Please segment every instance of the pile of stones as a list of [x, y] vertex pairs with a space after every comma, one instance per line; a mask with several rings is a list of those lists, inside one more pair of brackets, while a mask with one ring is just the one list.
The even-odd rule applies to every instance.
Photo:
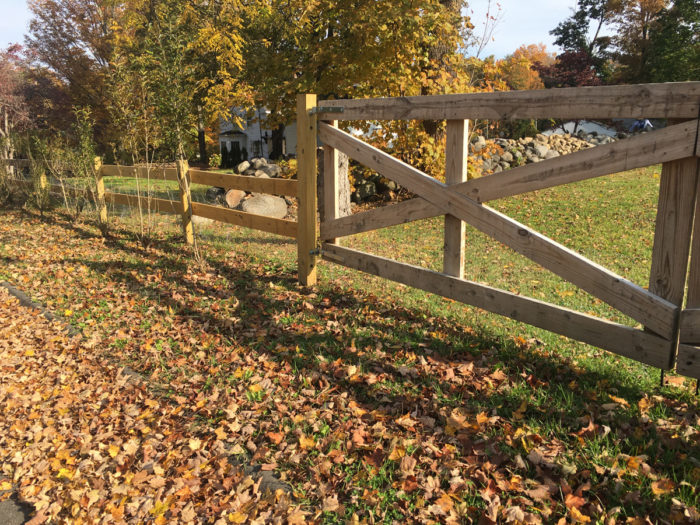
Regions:
[[497, 173], [515, 167], [538, 162], [572, 153], [599, 145], [615, 142], [615, 138], [595, 133], [590, 134], [580, 133], [576, 135], [565, 134], [561, 135], [548, 135], [539, 134], [534, 137], [526, 137], [518, 139], [509, 139], [499, 138], [487, 141], [484, 136], [475, 136], [470, 145], [470, 156], [483, 174]]
[[[293, 202], [286, 198], [267, 194], [251, 193], [241, 190], [233, 189], [227, 190], [223, 188], [213, 187], [207, 190], [206, 195], [207, 202], [250, 213], [277, 218], [285, 218], [289, 213], [289, 207]], [[280, 166], [262, 158], [254, 158], [249, 161], [242, 162], [235, 167], [235, 172], [240, 175], [261, 178], [272, 178], [279, 177], [282, 173]]]

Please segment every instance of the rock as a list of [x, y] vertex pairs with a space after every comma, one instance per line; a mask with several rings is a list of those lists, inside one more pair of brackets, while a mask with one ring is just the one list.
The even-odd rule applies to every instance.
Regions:
[[506, 162], [502, 162], [498, 165], [504, 170], [510, 169], [511, 167], [510, 163]]
[[477, 153], [484, 149], [486, 145], [486, 139], [482, 136], [478, 135], [472, 142], [471, 146], [471, 150], [473, 153]]
[[260, 170], [264, 172], [271, 177], [277, 177], [281, 173], [281, 169], [278, 165], [274, 164], [268, 164], [266, 165], [261, 167]]
[[257, 170], [254, 172], [254, 176], [258, 178], [271, 178], [266, 172], [260, 169], [261, 170]]
[[255, 176], [256, 170], [254, 169], [249, 169], [244, 172], [245, 177], [246, 176]]
[[249, 213], [282, 219], [286, 216], [288, 211], [286, 201], [282, 198], [270, 195], [256, 195], [244, 201], [239, 205], [240, 210]]
[[206, 201], [212, 203], [216, 204], [220, 204], [223, 200], [223, 198], [226, 193], [225, 188], [216, 187], [212, 187], [206, 190], [205, 197]]
[[204, 226], [209, 225], [214, 223], [214, 220], [208, 218], [195, 215], [194, 216], [193, 214], [192, 219], [193, 224], [200, 226]]
[[534, 140], [537, 142], [544, 143], [546, 144], [548, 141], [547, 136], [546, 136], [542, 134], [537, 134]]
[[493, 169], [493, 173], [499, 173], [503, 171], [503, 168], [499, 165], [498, 165]]
[[361, 202], [372, 196], [376, 195], [377, 191], [376, 186], [374, 182], [364, 181], [355, 185], [355, 191], [352, 196], [356, 202]]
[[501, 155], [501, 160], [507, 163], [508, 163], [512, 162], [514, 158], [513, 154], [509, 151], [507, 151]]
[[547, 159], [555, 158], [560, 156], [560, 153], [555, 150], [550, 150], [545, 154], [544, 158]]
[[252, 167], [256, 170], [260, 170], [263, 166], [267, 165], [267, 163], [266, 159], [262, 158], [253, 158], [255, 159], [251, 159], [251, 163]]
[[382, 192], [391, 191], [397, 191], [399, 186], [396, 182], [384, 178], [380, 178], [376, 183], [377, 189]]
[[226, 192], [225, 197], [225, 201], [226, 205], [230, 208], [236, 208], [245, 197], [247, 193], [243, 190], [231, 189]]
[[244, 161], [237, 165], [236, 169], [237, 173], [241, 174], [245, 173], [249, 168], [250, 170], [251, 165], [248, 161]]
[[542, 144], [535, 144], [534, 147], [534, 153], [539, 157], [543, 159], [546, 155], [550, 150], [546, 145]]

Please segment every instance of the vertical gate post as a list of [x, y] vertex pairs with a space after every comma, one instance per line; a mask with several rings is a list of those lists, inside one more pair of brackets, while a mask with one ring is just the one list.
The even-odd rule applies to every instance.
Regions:
[[671, 357], [668, 368], [673, 367], [678, 339], [680, 312], [684, 298], [697, 189], [698, 175], [698, 163], [696, 158], [688, 158], [663, 164], [660, 182], [660, 190], [649, 286], [649, 291], [663, 298], [677, 306], [678, 310], [674, 332], [670, 345]]
[[179, 190], [182, 209], [182, 224], [184, 239], [188, 245], [194, 245], [194, 230], [192, 220], [192, 212], [188, 162], [185, 160], [178, 160], [176, 164], [177, 170], [177, 175], [179, 186]]
[[[700, 339], [697, 334], [698, 330], [695, 328], [700, 318], [687, 310], [700, 310], [700, 191], [696, 196], [696, 202], [690, 262], [688, 273], [688, 284], [685, 310], [681, 311], [680, 318], [679, 343], [676, 369], [678, 373], [700, 380]], [[693, 167], [693, 160], [695, 165], [696, 179], [700, 185], [700, 159], [685, 159], [687, 160], [680, 162], [687, 162], [686, 169], [689, 174]]]
[[[329, 145], [324, 145], [323, 173], [320, 174], [323, 179], [323, 213], [322, 222], [329, 221], [339, 218], [340, 213], [339, 208], [339, 151]], [[339, 239], [324, 239], [327, 243], [339, 245]], [[334, 127], [338, 128], [338, 120], [328, 122], [328, 124]]]
[[[448, 120], [446, 136], [446, 181], [448, 185], [457, 184], [467, 180], [468, 127], [468, 120]], [[465, 262], [465, 242], [466, 226], [464, 222], [454, 216], [446, 215], [444, 230], [444, 250], [443, 273], [463, 279]]]
[[301, 284], [305, 286], [314, 286], [317, 280], [316, 269], [318, 247], [317, 210], [318, 206], [317, 185], [317, 116], [310, 111], [316, 107], [317, 99], [316, 95], [310, 94], [303, 94], [297, 96], [297, 131], [298, 135], [297, 148], [298, 176], [299, 185], [298, 196], [299, 203], [298, 216], [298, 277]]
[[96, 180], [97, 203], [99, 220], [102, 225], [106, 225], [107, 221], [107, 209], [105, 197], [105, 187], [102, 172], [102, 160], [99, 156], [94, 158], [94, 169]]

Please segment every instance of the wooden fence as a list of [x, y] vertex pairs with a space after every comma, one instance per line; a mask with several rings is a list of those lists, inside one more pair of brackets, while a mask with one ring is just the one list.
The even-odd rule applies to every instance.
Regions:
[[[692, 236], [693, 228], [700, 233], [699, 154], [700, 81], [688, 83], [576, 88], [551, 90], [369, 99], [316, 101], [315, 95], [302, 95], [298, 100], [299, 238], [299, 277], [302, 284], [315, 284], [317, 257], [482, 308], [622, 355], [665, 370], [674, 368], [681, 374], [700, 379], [700, 235]], [[484, 204], [489, 201], [656, 164], [663, 164], [649, 287], [643, 288]], [[473, 180], [466, 180], [468, 119], [593, 119], [632, 118], [669, 118], [668, 128]], [[645, 327], [641, 330], [464, 279], [464, 223], [470, 225], [596, 297]], [[338, 129], [338, 120], [447, 120], [446, 184]], [[445, 215], [444, 272], [436, 272], [341, 246], [338, 238], [439, 215]], [[344, 217], [337, 217], [338, 151], [416, 194], [414, 199]], [[316, 221], [316, 138], [324, 144], [324, 211], [318, 232]]]
[[[96, 201], [104, 203], [100, 212], [102, 219], [107, 220], [107, 204], [120, 205], [163, 213], [177, 214], [181, 216], [183, 231], [186, 240], [190, 245], [194, 242], [192, 222], [192, 216], [198, 216], [225, 223], [254, 229], [293, 238], [297, 238], [297, 222], [290, 220], [274, 218], [192, 201], [190, 188], [192, 183], [253, 192], [296, 197], [298, 192], [298, 180], [269, 179], [220, 173], [189, 168], [186, 162], [179, 163], [174, 168], [146, 167], [134, 167], [111, 165], [102, 165], [100, 158], [95, 158], [98, 176]], [[119, 177], [155, 181], [171, 181], [178, 182], [179, 201], [171, 200], [149, 196], [110, 192], [105, 190], [104, 177]], [[56, 194], [62, 194], [63, 188], [59, 185], [46, 183], [50, 192]], [[8, 161], [17, 167], [25, 166], [28, 161]], [[72, 192], [86, 192], [77, 188], [68, 188]], [[31, 183], [18, 181], [26, 185]]]

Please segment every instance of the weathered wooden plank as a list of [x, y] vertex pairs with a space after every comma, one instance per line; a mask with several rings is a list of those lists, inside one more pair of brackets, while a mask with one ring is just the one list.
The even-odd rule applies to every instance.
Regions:
[[676, 372], [682, 375], [700, 380], [700, 347], [684, 344], [680, 344], [678, 348], [678, 353], [676, 361]]
[[212, 172], [194, 169], [190, 169], [190, 177], [192, 183], [200, 184], [230, 189], [237, 189], [252, 192], [297, 197], [297, 192], [298, 184], [297, 180], [292, 180], [272, 178], [269, 179]]
[[138, 208], [140, 199], [143, 208], [152, 210], [161, 213], [170, 213], [180, 215], [182, 212], [180, 203], [173, 201], [163, 199], [126, 194], [119, 193], [105, 192], [105, 198], [106, 202], [115, 205], [122, 205], [134, 208]]
[[326, 260], [455, 300], [575, 339], [657, 367], [665, 368], [669, 366], [670, 342], [660, 337], [632, 328], [554, 305], [414, 266], [334, 245], [323, 244], [322, 255]]
[[298, 244], [298, 271], [300, 283], [305, 286], [312, 286], [316, 284], [317, 278], [316, 272], [318, 241], [317, 214], [318, 205], [317, 190], [317, 114], [311, 114], [311, 110], [316, 107], [316, 95], [307, 94], [297, 96], [297, 131], [298, 135], [297, 150], [299, 190], [298, 198], [299, 202], [298, 219], [299, 227], [297, 240]]
[[[323, 107], [343, 108], [342, 120], [445, 120], [490, 119], [494, 120], [552, 118], [570, 119], [597, 118], [636, 118], [640, 115], [650, 118], [697, 118], [700, 108], [700, 82], [673, 83], [614, 86], [582, 87], [528, 91], [518, 91], [384, 98], [322, 101], [319, 105]], [[338, 113], [319, 113], [322, 120], [338, 119]]]
[[683, 309], [680, 316], [680, 342], [682, 343], [694, 345], [700, 345], [700, 310], [697, 306], [690, 308]]
[[[340, 166], [339, 151], [327, 145], [323, 149], [324, 158], [323, 161], [323, 172], [321, 176], [323, 177], [323, 215], [320, 221], [332, 221], [340, 217], [339, 204], [339, 194], [340, 180], [339, 182]], [[334, 244], [338, 244], [338, 238], [328, 238], [324, 241]], [[328, 124], [337, 128], [338, 124], [337, 121], [333, 121]]]
[[[455, 121], [451, 120], [447, 122], [446, 135], [446, 170], [445, 177], [447, 185], [453, 186], [467, 181], [468, 127], [468, 121], [464, 120]], [[459, 278], [464, 278], [465, 266], [465, 245], [466, 225], [459, 218], [446, 214], [444, 228], [443, 273]]]
[[[599, 146], [542, 162], [514, 168], [505, 172], [467, 181], [452, 189], [480, 202], [488, 201], [625, 171], [654, 164], [686, 158], [694, 155], [694, 128], [694, 123], [683, 123], [611, 144]], [[321, 229], [323, 235], [346, 236], [440, 215], [442, 211], [423, 199], [412, 199], [390, 206], [378, 208], [322, 224]]]
[[292, 221], [262, 216], [221, 207], [193, 202], [192, 207], [194, 215], [211, 219], [217, 221], [267, 232], [287, 237], [296, 238], [297, 234], [297, 223]]
[[116, 177], [133, 178], [156, 180], [178, 181], [177, 172], [177, 168], [162, 168], [153, 166], [149, 168], [142, 166], [135, 167], [131, 166], [103, 165], [101, 171], [103, 177], [108, 176]]
[[649, 291], [678, 306], [682, 304], [685, 288], [696, 195], [698, 168], [698, 161], [695, 157], [672, 162], [664, 163], [661, 174], [660, 189], [649, 286]]
[[633, 283], [504, 215], [451, 190], [447, 186], [393, 157], [341, 131], [322, 123], [319, 127], [319, 135], [324, 142], [346, 153], [351, 157], [427, 200], [442, 211], [457, 217], [563, 278], [595, 296], [648, 327], [661, 336], [671, 339], [675, 330], [678, 307]]

